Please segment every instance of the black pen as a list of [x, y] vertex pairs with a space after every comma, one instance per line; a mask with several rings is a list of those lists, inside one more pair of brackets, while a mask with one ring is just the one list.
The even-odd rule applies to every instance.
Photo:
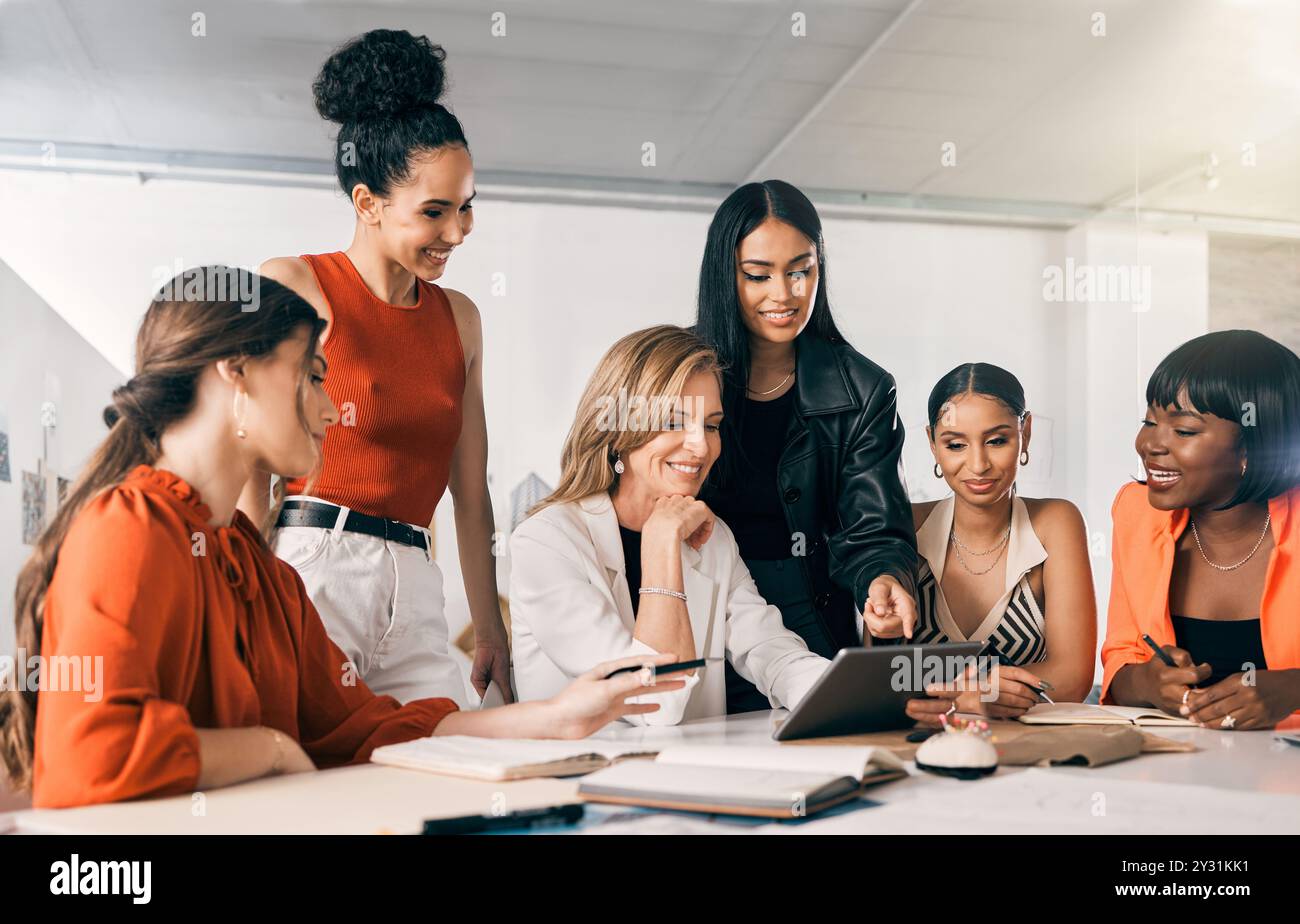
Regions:
[[607, 675], [605, 679], [609, 679], [620, 674], [639, 671], [648, 666], [652, 668], [656, 677], [664, 675], [703, 667], [709, 663], [713, 663], [723, 660], [722, 658], [702, 658], [694, 660], [661, 665], [646, 665], [642, 664], [618, 668]]
[[[1166, 652], [1165, 653], [1148, 634], [1143, 634], [1142, 637], [1144, 641], [1154, 652], [1156, 656], [1160, 658], [1165, 665], [1172, 668], [1177, 668], [1178, 666]], [[1190, 685], [1191, 689], [1199, 690], [1199, 684], [1194, 683]]]
[[1165, 665], [1172, 668], [1176, 668], [1178, 666], [1167, 653], [1164, 652], [1148, 634], [1142, 634], [1143, 641], [1152, 649], [1156, 656], [1160, 658]]
[[569, 825], [581, 820], [584, 813], [584, 804], [574, 803], [536, 809], [522, 810], [501, 815], [475, 815], [425, 820], [423, 828], [423, 835], [471, 834], [500, 829], [533, 828]]

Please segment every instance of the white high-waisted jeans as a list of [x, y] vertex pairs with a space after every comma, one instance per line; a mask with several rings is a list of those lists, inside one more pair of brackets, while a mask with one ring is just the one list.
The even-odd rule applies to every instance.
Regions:
[[[297, 571], [330, 636], [355, 667], [356, 673], [375, 693], [391, 695], [402, 702], [431, 697], [448, 697], [465, 709], [467, 694], [460, 665], [450, 656], [442, 573], [427, 550], [340, 528], [348, 508], [337, 507], [341, 514], [336, 528], [292, 526], [278, 528], [272, 550]], [[326, 503], [317, 498], [295, 496], [291, 498]]]

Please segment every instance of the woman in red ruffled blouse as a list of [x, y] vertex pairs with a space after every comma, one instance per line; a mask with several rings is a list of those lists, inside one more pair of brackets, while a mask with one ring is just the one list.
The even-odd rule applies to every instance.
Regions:
[[[16, 605], [19, 658], [41, 653], [40, 689], [5, 690], [0, 701], [0, 755], [13, 785], [32, 788], [36, 807], [57, 807], [185, 793], [269, 775], [365, 761], [378, 745], [438, 734], [522, 737], [582, 737], [621, 715], [653, 711], [658, 706], [626, 702], [630, 696], [681, 688], [681, 680], [646, 686], [636, 673], [602, 680], [613, 668], [645, 659], [596, 666], [553, 699], [461, 714], [448, 699], [397, 700], [371, 693], [329, 638], [294, 569], [273, 556], [255, 527], [235, 506], [241, 489], [253, 468], [303, 477], [316, 467], [323, 432], [338, 416], [322, 386], [326, 364], [318, 349], [321, 321], [302, 299], [279, 284], [241, 271], [208, 266], [182, 274], [152, 301], [137, 338], [137, 375], [116, 391], [105, 418], [111, 429], [19, 576]], [[202, 284], [229, 274], [219, 298], [202, 299]]]

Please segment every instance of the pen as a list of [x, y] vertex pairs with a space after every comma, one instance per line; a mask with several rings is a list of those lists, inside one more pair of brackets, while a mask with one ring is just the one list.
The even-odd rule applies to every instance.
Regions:
[[[708, 664], [724, 660], [721, 658], [704, 658], [663, 665], [649, 665], [653, 670], [656, 677], [664, 675], [703, 667]], [[647, 665], [634, 665], [616, 669], [607, 675], [605, 680], [621, 674], [642, 670]]]
[[1142, 634], [1143, 641], [1152, 649], [1156, 656], [1160, 658], [1165, 665], [1169, 667], [1178, 667], [1168, 654], [1164, 652], [1148, 634]]
[[490, 830], [560, 826], [578, 822], [584, 815], [584, 804], [574, 803], [536, 809], [522, 810], [498, 816], [490, 815], [473, 815], [425, 820], [422, 834], [435, 835], [480, 833]]
[[1045, 688], [1051, 689], [1051, 685], [1044, 681], [1042, 681], [1042, 686], [1040, 687], [1029, 685], [1030, 688], [1043, 700], [1049, 704], [1055, 704], [1053, 699], [1045, 693]]
[[[1156, 656], [1160, 658], [1165, 665], [1172, 668], [1176, 668], [1178, 666], [1167, 653], [1164, 652], [1148, 634], [1143, 634], [1142, 638], [1147, 645], [1153, 650]], [[1192, 684], [1189, 689], [1199, 690], [1199, 684]], [[1186, 694], [1184, 694], [1184, 702], [1186, 702]]]

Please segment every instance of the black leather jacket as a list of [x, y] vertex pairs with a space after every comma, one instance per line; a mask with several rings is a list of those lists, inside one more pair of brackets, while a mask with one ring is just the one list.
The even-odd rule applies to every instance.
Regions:
[[[882, 574], [892, 574], [914, 598], [918, 559], [910, 503], [901, 479], [900, 461], [905, 432], [898, 418], [893, 376], [845, 343], [832, 343], [807, 331], [796, 340], [795, 409], [778, 466], [777, 480], [791, 537], [804, 536], [803, 578], [830, 638], [840, 647], [859, 646], [853, 607], [860, 611], [872, 581]], [[708, 501], [709, 487], [701, 493]]]

